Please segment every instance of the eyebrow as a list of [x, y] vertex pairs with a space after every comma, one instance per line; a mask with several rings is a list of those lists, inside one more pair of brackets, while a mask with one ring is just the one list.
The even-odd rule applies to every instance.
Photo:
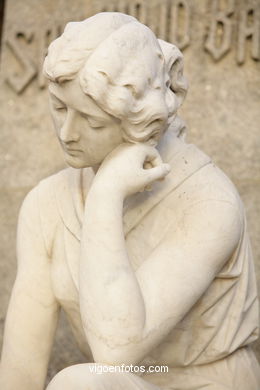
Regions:
[[101, 116], [98, 116], [94, 114], [90, 114], [83, 112], [79, 111], [81, 114], [85, 115], [91, 119], [93, 119], [100, 122], [105, 122], [106, 118], [102, 118]]
[[49, 92], [51, 96], [52, 96], [58, 100], [65, 105], [65, 102], [60, 98], [52, 91], [51, 90], [49, 87]]
[[[103, 123], [106, 119], [106, 118], [99, 116], [95, 114], [91, 114], [86, 112], [81, 111], [77, 111], [80, 112], [82, 114], [87, 116], [91, 118], [92, 119], [99, 121], [103, 121]], [[66, 103], [53, 92], [50, 88], [49, 86], [49, 89], [50, 95], [56, 99], [63, 104], [66, 105]], [[106, 113], [105, 113], [105, 114], [109, 115]]]

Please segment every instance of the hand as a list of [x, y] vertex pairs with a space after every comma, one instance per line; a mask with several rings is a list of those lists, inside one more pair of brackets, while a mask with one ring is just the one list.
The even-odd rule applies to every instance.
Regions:
[[161, 158], [158, 152], [155, 148], [142, 143], [134, 144], [124, 143], [112, 151], [105, 159], [101, 165], [96, 175], [95, 182], [104, 183], [105, 187], [113, 188], [120, 192], [123, 197], [142, 191], [154, 181], [163, 179], [170, 172], [170, 165], [163, 163]]

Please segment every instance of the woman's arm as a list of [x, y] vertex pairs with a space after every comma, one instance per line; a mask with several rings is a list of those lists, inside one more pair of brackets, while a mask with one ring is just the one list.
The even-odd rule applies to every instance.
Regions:
[[[82, 240], [82, 252], [80, 268], [80, 296], [81, 312], [84, 328], [95, 359], [98, 363], [117, 364], [134, 364], [142, 360], [148, 352], [154, 348], [185, 315], [207, 288], [233, 251], [239, 239], [241, 225], [237, 210], [232, 204], [210, 200], [208, 205], [200, 201], [184, 214], [178, 232], [169, 231], [163, 241], [143, 263], [136, 273], [132, 269], [126, 250], [122, 224], [122, 208], [124, 198], [131, 193], [136, 192], [158, 178], [165, 176], [167, 169], [148, 148], [136, 144], [117, 149], [101, 167], [93, 184], [86, 202], [85, 217]], [[142, 168], [145, 161], [149, 161], [157, 167], [145, 172]], [[205, 212], [206, 208], [210, 208], [210, 212]]]
[[53, 294], [51, 285], [50, 262], [45, 249], [42, 237], [37, 200], [37, 187], [27, 197], [22, 207], [19, 218], [17, 244], [18, 268], [16, 280], [14, 285], [6, 319], [3, 348], [0, 369], [0, 388], [4, 390], [43, 390], [45, 381], [48, 363], [58, 316], [58, 305]]

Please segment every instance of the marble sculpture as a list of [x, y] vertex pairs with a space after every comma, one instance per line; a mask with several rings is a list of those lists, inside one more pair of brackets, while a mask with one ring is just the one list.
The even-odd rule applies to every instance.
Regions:
[[[68, 23], [63, 34], [50, 45], [44, 65], [44, 74], [48, 78], [51, 112], [55, 128], [68, 168], [40, 182], [27, 196], [20, 211], [17, 244], [18, 269], [6, 320], [0, 375], [0, 390], [42, 390], [45, 386], [47, 368], [60, 309], [64, 309], [80, 349], [86, 357], [85, 363], [66, 368], [57, 374], [47, 386], [47, 390], [164, 390], [260, 390], [259, 367], [250, 345], [258, 336], [258, 308], [255, 276], [243, 205], [233, 184], [209, 157], [192, 144], [185, 143], [186, 124], [176, 115], [187, 91], [187, 82], [183, 75], [183, 57], [177, 47], [155, 37], [151, 30], [130, 16], [113, 12], [98, 14], [81, 22]], [[112, 368], [123, 365], [145, 366], [146, 372], [95, 372], [94, 367]], [[168, 373], [149, 372], [150, 365], [168, 365]]]

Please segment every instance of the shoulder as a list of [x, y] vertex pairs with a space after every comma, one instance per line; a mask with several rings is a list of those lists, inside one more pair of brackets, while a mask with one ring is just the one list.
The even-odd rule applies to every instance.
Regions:
[[241, 206], [241, 201], [240, 197], [236, 188], [232, 182], [226, 174], [213, 163], [206, 166], [198, 172], [196, 176], [194, 176], [194, 184], [196, 187], [195, 195], [197, 195], [200, 197], [206, 197], [208, 198], [211, 194], [216, 199], [228, 201], [234, 204], [234, 205]]
[[242, 203], [235, 187], [231, 181], [222, 170], [217, 167], [212, 161], [211, 158], [193, 144], [187, 144], [184, 142], [180, 142], [176, 155], [172, 157], [170, 161], [171, 167], [171, 171], [164, 182], [168, 193], [167, 200], [169, 207], [182, 210], [199, 202], [206, 202], [204, 203], [217, 202], [228, 203], [239, 210], [241, 212], [243, 209]]
[[30, 216], [37, 215], [40, 211], [45, 212], [51, 209], [55, 209], [55, 198], [54, 194], [56, 190], [62, 191], [67, 181], [68, 181], [69, 169], [65, 169], [42, 180], [33, 188], [30, 191], [26, 196], [23, 202], [20, 212], [22, 215], [25, 213]]
[[[193, 153], [192, 157], [187, 163], [194, 167], [189, 168], [189, 173], [177, 188], [177, 191], [173, 191], [170, 195], [170, 199], [174, 203], [178, 200], [179, 207], [184, 208], [191, 207], [199, 202], [212, 203], [224, 203], [229, 204], [241, 214], [243, 214], [243, 205], [237, 190], [232, 182], [225, 173], [214, 164], [209, 157], [193, 145], [192, 146]], [[206, 164], [198, 164], [198, 160], [203, 159]], [[174, 176], [175, 174], [173, 165], [172, 170]]]
[[[67, 168], [39, 182], [27, 195], [21, 207], [18, 226], [20, 230], [26, 231], [26, 234], [38, 235], [44, 240], [47, 252], [50, 252], [56, 235], [58, 226], [66, 225], [67, 221], [72, 224], [75, 219], [75, 204], [81, 190], [81, 178], [82, 174], [81, 170], [77, 170], [72, 168]], [[88, 172], [84, 174], [88, 176]]]
[[31, 240], [38, 243], [37, 244], [40, 248], [40, 242], [49, 254], [49, 248], [51, 248], [51, 244], [55, 229], [59, 220], [59, 214], [57, 208], [55, 197], [55, 187], [60, 185], [65, 180], [66, 174], [66, 170], [64, 170], [39, 182], [26, 196], [20, 209], [18, 224], [18, 242], [28, 240], [31, 236]]
[[84, 211], [84, 195], [88, 190], [91, 185], [93, 177], [93, 171], [89, 168], [81, 169], [67, 168], [43, 180], [29, 192], [24, 201], [20, 213], [20, 220], [24, 221], [32, 230], [36, 226], [40, 226], [42, 234], [46, 243], [47, 248], [51, 248], [57, 231], [57, 226], [66, 226], [73, 235], [78, 238], [80, 237], [80, 226], [79, 222]]
[[190, 241], [203, 242], [207, 241], [212, 243], [211, 249], [216, 246], [225, 245], [229, 255], [234, 250], [239, 242], [243, 230], [244, 218], [244, 208], [238, 193], [235, 187], [228, 177], [215, 165], [211, 161], [188, 176], [176, 190], [171, 192], [168, 197], [168, 207], [170, 206], [174, 216], [170, 233], [169, 231], [170, 236], [177, 234], [181, 236], [180, 241], [189, 239]]
[[40, 208], [43, 212], [52, 208], [57, 208], [57, 202], [68, 194], [76, 191], [82, 190], [83, 185], [88, 186], [92, 179], [93, 174], [89, 168], [82, 169], [66, 168], [42, 180], [29, 192], [24, 200], [22, 208], [26, 208], [28, 212], [29, 210], [36, 208]]

